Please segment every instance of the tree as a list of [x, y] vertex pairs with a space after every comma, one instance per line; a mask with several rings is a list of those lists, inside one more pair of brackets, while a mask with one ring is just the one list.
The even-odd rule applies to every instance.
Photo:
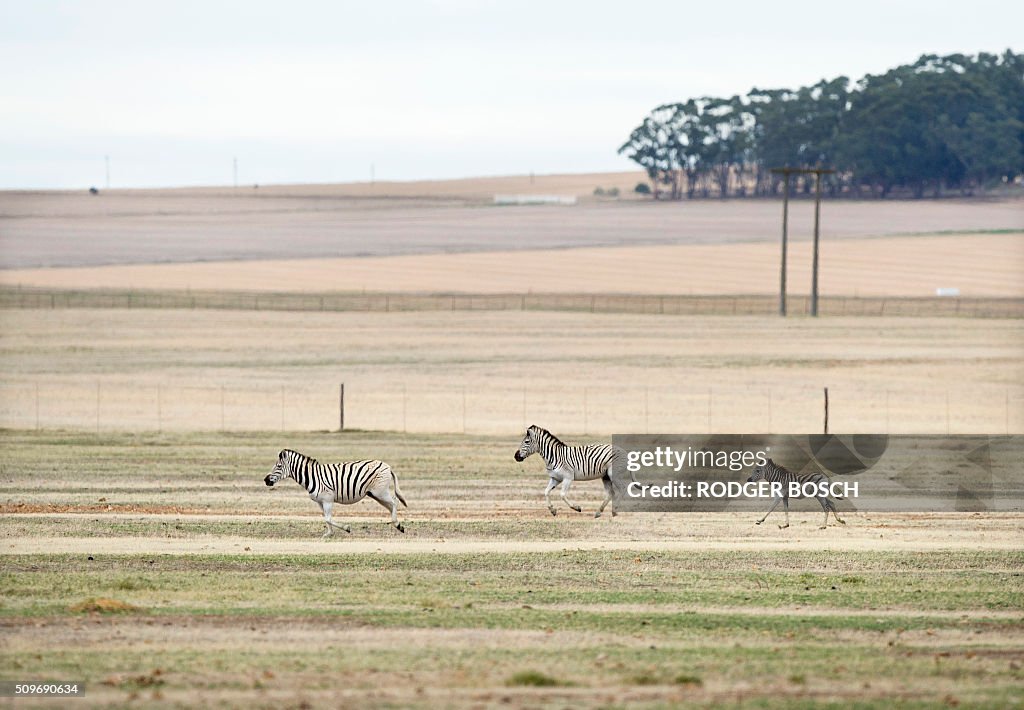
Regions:
[[759, 195], [776, 191], [779, 182], [767, 169], [776, 166], [832, 165], [839, 171], [828, 183], [829, 190], [866, 186], [884, 198], [895, 189], [907, 189], [922, 197], [929, 185], [937, 195], [943, 188], [969, 189], [1024, 174], [1024, 56], [1008, 51], [1002, 54], [927, 56], [879, 75], [867, 75], [854, 84], [842, 76], [797, 89], [752, 89], [745, 97], [705, 97], [657, 106], [618, 150], [646, 169], [657, 198], [665, 186], [671, 199], [711, 194], [712, 187], [721, 196], [744, 193], [751, 182]]

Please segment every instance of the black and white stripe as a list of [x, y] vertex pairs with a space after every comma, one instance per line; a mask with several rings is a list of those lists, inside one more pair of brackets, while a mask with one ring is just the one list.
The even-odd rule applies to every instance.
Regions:
[[[796, 482], [801, 488], [806, 484], [813, 484], [828, 483], [828, 479], [823, 473], [816, 471], [803, 474], [797, 474], [792, 472], [768, 458], [765, 464], [756, 466], [747, 482], [767, 481], [781, 484], [782, 490], [781, 495], [775, 497], [771, 506], [766, 513], [756, 524], [760, 525], [772, 513], [781, 501], [783, 503], [787, 522], [779, 528], [789, 528], [789, 500], [790, 482]], [[839, 523], [845, 525], [845, 521], [838, 517], [835, 503], [826, 496], [815, 496], [822, 508], [825, 515], [823, 524], [820, 529], [826, 528], [830, 510]]]
[[272, 486], [284, 478], [291, 478], [306, 489], [311, 499], [321, 507], [326, 523], [326, 531], [323, 537], [331, 537], [334, 527], [351, 533], [351, 527], [334, 524], [331, 518], [333, 503], [354, 504], [368, 496], [390, 510], [393, 525], [402, 533], [404, 528], [397, 518], [397, 504], [392, 496], [391, 484], [394, 483], [394, 495], [403, 506], [407, 504], [399, 489], [396, 475], [388, 464], [378, 460], [365, 460], [326, 464], [290, 449], [281, 450], [273, 470], [264, 479], [266, 486]]
[[549, 480], [545, 493], [545, 500], [552, 515], [558, 514], [550, 499], [550, 492], [561, 482], [561, 499], [572, 509], [582, 513], [581, 507], [570, 502], [567, 495], [572, 482], [601, 479], [604, 485], [606, 497], [594, 515], [599, 518], [608, 503], [612, 501], [612, 516], [617, 514], [613, 500], [612, 465], [617, 461], [622, 461], [619, 471], [624, 469], [623, 450], [610, 444], [590, 445], [567, 445], [546, 429], [533, 425], [527, 429], [521, 445], [513, 457], [520, 462], [536, 452], [544, 461]]

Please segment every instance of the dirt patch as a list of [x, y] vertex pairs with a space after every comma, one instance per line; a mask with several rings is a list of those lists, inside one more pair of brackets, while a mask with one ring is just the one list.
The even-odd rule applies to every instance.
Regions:
[[[211, 509], [185, 506], [163, 505], [109, 504], [102, 503], [94, 504], [43, 504], [15, 502], [17, 503], [0, 503], [0, 515], [25, 514], [92, 514], [96, 513], [107, 514], [148, 514], [171, 515], [202, 515], [210, 513]], [[237, 511], [232, 515], [258, 515], [258, 511]]]
[[90, 598], [69, 606], [69, 611], [77, 613], [87, 613], [114, 614], [138, 612], [140, 608], [134, 605], [118, 600], [102, 597]]

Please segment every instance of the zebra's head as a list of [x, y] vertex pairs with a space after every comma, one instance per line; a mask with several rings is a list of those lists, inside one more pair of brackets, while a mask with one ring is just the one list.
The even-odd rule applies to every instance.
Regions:
[[270, 473], [264, 479], [265, 486], [272, 487], [283, 478], [288, 478], [291, 474], [291, 469], [290, 462], [287, 455], [290, 452], [287, 450], [282, 450], [274, 467]]
[[526, 431], [525, 435], [519, 448], [514, 455], [514, 459], [518, 462], [521, 462], [531, 455], [538, 451], [538, 427], [531, 425]]
[[768, 458], [765, 464], [758, 465], [754, 467], [751, 474], [747, 480], [747, 482], [756, 482], [764, 479], [766, 473], [769, 465], [775, 465], [771, 458]]

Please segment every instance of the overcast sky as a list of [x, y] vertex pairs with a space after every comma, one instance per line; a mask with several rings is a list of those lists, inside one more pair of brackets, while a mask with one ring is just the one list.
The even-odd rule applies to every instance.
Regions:
[[730, 95], [758, 87], [793, 87], [840, 75], [858, 78], [931, 53], [1021, 50], [1024, 3], [991, 0], [912, 2], [863, 0], [853, 3], [743, 1], [543, 2], [436, 0], [432, 2], [219, 2], [212, 0], [67, 2], [0, 0], [0, 188], [104, 186], [104, 157], [110, 155], [112, 187], [233, 183], [232, 160], [237, 157], [240, 183], [368, 181], [372, 165], [378, 180], [629, 169], [633, 165], [615, 153], [632, 128], [657, 104], [702, 95]]

